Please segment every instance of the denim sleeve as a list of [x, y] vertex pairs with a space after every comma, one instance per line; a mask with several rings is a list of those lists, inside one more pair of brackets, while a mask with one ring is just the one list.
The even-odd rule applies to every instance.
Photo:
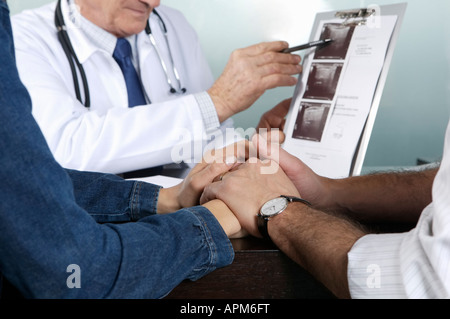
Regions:
[[85, 210], [99, 223], [111, 223], [135, 221], [150, 215], [156, 214], [157, 203], [159, 194], [160, 186], [150, 184], [138, 181], [127, 181], [115, 175], [90, 172], [83, 172], [72, 170], [66, 170], [72, 181], [77, 204]]
[[8, 10], [6, 4], [0, 0], [0, 97], [0, 271], [25, 297], [34, 298], [158, 298], [164, 296], [183, 280], [188, 279], [194, 280], [220, 267], [226, 266], [232, 262], [234, 254], [231, 244], [214, 216], [203, 207], [196, 207], [165, 215], [152, 215], [135, 222], [115, 224], [98, 224], [76, 201], [72, 180], [69, 175], [54, 159], [37, 124], [31, 114], [31, 100], [20, 80], [16, 69]]

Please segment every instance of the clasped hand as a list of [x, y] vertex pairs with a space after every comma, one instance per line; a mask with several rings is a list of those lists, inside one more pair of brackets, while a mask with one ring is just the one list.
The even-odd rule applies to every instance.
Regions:
[[[279, 144], [268, 142], [266, 138], [256, 134], [251, 141], [242, 141], [220, 150], [213, 150], [204, 157], [202, 162], [195, 166], [185, 180], [177, 186], [167, 189], [174, 203], [170, 211], [199, 204], [208, 207], [208, 203], [219, 201], [225, 204], [221, 206], [215, 205], [214, 209], [228, 210], [238, 220], [241, 230], [229, 235], [234, 238], [236, 234], [242, 235], [242, 229], [254, 236], [261, 237], [257, 228], [257, 215], [264, 202], [282, 195], [300, 196], [299, 190], [301, 185], [296, 185], [294, 181], [306, 182], [305, 176], [302, 180], [297, 176], [287, 176], [282, 162], [299, 167], [301, 162], [281, 149]], [[296, 174], [306, 172], [310, 179], [314, 177], [313, 172], [308, 172], [305, 167], [302, 171], [287, 167], [287, 171]], [[211, 211], [217, 218], [219, 212]], [[223, 211], [219, 215], [223, 217]]]

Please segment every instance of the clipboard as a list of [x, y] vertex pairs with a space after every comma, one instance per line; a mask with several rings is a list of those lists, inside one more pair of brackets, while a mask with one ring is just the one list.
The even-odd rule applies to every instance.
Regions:
[[[366, 153], [380, 103], [386, 80], [403, 20], [407, 5], [406, 3], [381, 6], [370, 6], [365, 8], [317, 13], [310, 37], [310, 41], [318, 40], [317, 35], [323, 25], [324, 21], [338, 21], [342, 27], [350, 27], [369, 26], [378, 27], [381, 17], [396, 16], [396, 22], [390, 37], [382, 66], [370, 104], [368, 113], [361, 131], [354, 146], [353, 156], [348, 171], [340, 176], [328, 176], [334, 178], [360, 175]], [[293, 129], [294, 118], [301, 117], [294, 111], [298, 110], [300, 101], [298, 100], [311, 97], [315, 99], [318, 94], [314, 91], [306, 97], [306, 80], [302, 77], [307, 77], [314, 67], [311, 62], [313, 49], [304, 62], [311, 63], [309, 69], [305, 70], [295, 89], [293, 98], [290, 109], [287, 115], [285, 130], [286, 138], [293, 137]], [[301, 138], [310, 140], [304, 143], [320, 142], [317, 136], [311, 135], [304, 138], [301, 131], [296, 133]], [[294, 143], [289, 144], [285, 142], [283, 146], [290, 154]], [[322, 115], [322, 122], [326, 120], [325, 108]], [[309, 106], [306, 104], [301, 106], [302, 112]], [[339, 86], [336, 87], [336, 95], [339, 95]], [[322, 95], [321, 99], [327, 99], [326, 93]], [[315, 108], [317, 114], [320, 106], [316, 105]], [[359, 71], [364, 73], [364, 68]], [[333, 114], [327, 115], [331, 118]]]

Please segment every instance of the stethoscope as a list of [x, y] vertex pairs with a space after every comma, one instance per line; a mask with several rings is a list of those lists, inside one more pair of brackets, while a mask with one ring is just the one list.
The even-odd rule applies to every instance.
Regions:
[[[67, 32], [67, 28], [63, 17], [61, 5], [61, 0], [58, 0], [55, 12], [55, 25], [57, 29], [58, 38], [66, 55], [70, 65], [72, 75], [77, 98], [85, 107], [90, 108], [90, 95], [88, 83], [84, 68], [78, 59], [72, 45]], [[166, 76], [167, 82], [170, 88], [169, 92], [172, 94], [186, 94], [187, 89], [182, 86], [178, 71], [174, 63], [173, 58], [168, 39], [168, 33], [166, 25], [157, 11], [153, 10], [152, 12], [158, 17], [163, 31], [170, 58], [170, 62], [173, 68], [173, 72], [177, 81], [178, 89], [175, 89], [168, 72], [168, 68], [156, 43], [156, 41], [152, 33], [150, 26], [150, 22], [148, 20], [145, 31], [154, 47]], [[83, 103], [78, 76], [78, 72], [79, 72], [84, 91], [84, 101]]]

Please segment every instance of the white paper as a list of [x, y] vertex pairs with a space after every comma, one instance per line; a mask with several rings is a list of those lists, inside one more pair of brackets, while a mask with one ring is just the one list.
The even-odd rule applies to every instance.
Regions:
[[[343, 28], [338, 27], [343, 20], [329, 20], [320, 22], [315, 39], [329, 37], [335, 40], [328, 48], [313, 50], [305, 56], [304, 72], [294, 97], [294, 101], [287, 119], [287, 124], [285, 129], [286, 139], [283, 148], [299, 158], [320, 175], [332, 178], [340, 178], [349, 176], [357, 147], [369, 113], [391, 39], [397, 20], [397, 16], [382, 16], [376, 27], [363, 25]], [[332, 76], [337, 67], [341, 68], [339, 80]], [[321, 74], [313, 69], [322, 68]]]
[[131, 180], [137, 180], [142, 181], [156, 185], [162, 186], [164, 188], [168, 188], [177, 185], [183, 181], [183, 179], [165, 176], [159, 175], [155, 176], [153, 176], [141, 178], [134, 178]]

